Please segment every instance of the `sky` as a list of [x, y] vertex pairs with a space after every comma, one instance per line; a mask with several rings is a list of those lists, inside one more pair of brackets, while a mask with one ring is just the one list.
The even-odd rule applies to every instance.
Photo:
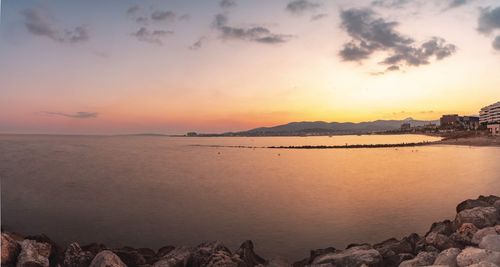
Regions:
[[434, 120], [447, 113], [477, 115], [480, 108], [500, 100], [500, 1], [496, 0], [233, 0], [38, 0], [1, 0], [0, 45], [0, 133], [110, 134], [145, 133], [182, 134], [189, 131], [209, 133], [236, 131], [297, 121], [321, 121], [354, 122], [408, 118]]

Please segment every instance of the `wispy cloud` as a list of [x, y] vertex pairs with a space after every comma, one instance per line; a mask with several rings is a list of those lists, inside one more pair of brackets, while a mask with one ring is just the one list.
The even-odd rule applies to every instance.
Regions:
[[53, 116], [60, 116], [69, 118], [80, 119], [87, 119], [96, 118], [99, 114], [95, 112], [83, 112], [69, 113], [57, 112], [53, 112], [43, 111], [42, 114]]
[[345, 44], [339, 54], [344, 61], [361, 61], [370, 57], [376, 52], [381, 51], [389, 54], [381, 63], [390, 67], [385, 71], [390, 71], [399, 70], [401, 66], [417, 66], [429, 64], [432, 58], [440, 60], [453, 54], [456, 50], [456, 46], [452, 44], [448, 44], [443, 38], [438, 37], [434, 37], [418, 45], [415, 40], [400, 33], [396, 29], [399, 23], [392, 21], [387, 21], [377, 15], [375, 12], [368, 8], [358, 9], [354, 8], [341, 11], [341, 26], [350, 36], [351, 40]]
[[261, 26], [249, 27], [250, 28], [242, 27], [236, 27], [228, 25], [228, 17], [224, 14], [217, 14], [213, 22], [213, 27], [219, 31], [222, 39], [232, 39], [249, 41], [267, 44], [275, 44], [284, 43], [290, 40], [293, 36], [291, 35], [274, 33], [265, 27]]
[[321, 4], [307, 0], [294, 0], [290, 2], [289, 2], [286, 7], [285, 9], [289, 12], [296, 15], [300, 15], [315, 10], [321, 6]]
[[163, 45], [164, 39], [166, 37], [175, 33], [173, 31], [157, 30], [150, 31], [145, 27], [141, 27], [139, 30], [131, 34], [131, 35], [136, 37], [139, 41], [146, 42], [159, 45]]
[[329, 14], [323, 13], [319, 14], [313, 15], [311, 17], [311, 21], [315, 21], [323, 19], [329, 16], [327, 15]]
[[194, 43], [190, 46], [189, 45], [189, 49], [194, 50], [196, 50], [201, 49], [204, 44], [207, 40], [207, 37], [203, 36], [201, 37]]
[[220, 7], [225, 9], [229, 8], [234, 7], [236, 6], [236, 2], [233, 0], [221, 0], [219, 3], [219, 5]]
[[54, 21], [53, 16], [46, 11], [38, 8], [29, 8], [20, 12], [24, 19], [24, 23], [26, 27], [29, 32], [35, 35], [46, 37], [54, 41], [62, 43], [80, 43], [89, 40], [90, 36], [87, 27], [83, 26], [77, 26], [72, 29], [61, 29], [56, 25]]

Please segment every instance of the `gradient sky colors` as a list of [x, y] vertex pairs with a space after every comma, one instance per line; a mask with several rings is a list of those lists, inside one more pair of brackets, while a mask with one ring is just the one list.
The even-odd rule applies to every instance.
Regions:
[[443, 113], [477, 114], [480, 107], [500, 100], [500, 2], [492, 0], [381, 0], [371, 1], [289, 0], [217, 1], [171, 0], [159, 1], [65, 0], [47, 1], [3, 0], [0, 34], [0, 133], [141, 133], [146, 132], [183, 133], [187, 131], [216, 132], [232, 131], [302, 120], [359, 121], [413, 117], [419, 119], [436, 119]]

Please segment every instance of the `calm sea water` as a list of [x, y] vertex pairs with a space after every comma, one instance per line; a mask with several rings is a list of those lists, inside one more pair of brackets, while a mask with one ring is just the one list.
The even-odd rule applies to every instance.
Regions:
[[283, 137], [237, 138], [208, 138], [57, 136], [0, 136], [0, 161], [2, 225], [4, 229], [30, 234], [43, 233], [64, 244], [74, 240], [81, 243], [102, 242], [113, 248], [126, 245], [157, 248], [164, 245], [196, 245], [206, 240], [220, 240], [234, 250], [245, 239], [253, 239], [259, 254], [269, 257], [280, 255], [293, 259], [305, 257], [310, 249], [332, 246], [340, 248], [355, 242], [378, 242], [390, 237], [401, 237], [412, 232], [424, 233], [433, 221], [454, 217], [456, 203], [483, 194], [500, 194], [500, 147], [436, 146], [397, 148], [316, 150], [286, 150], [207, 147], [191, 145], [235, 145], [258, 146], [283, 145], [333, 145], [432, 141], [432, 137], [411, 135], [386, 136]]

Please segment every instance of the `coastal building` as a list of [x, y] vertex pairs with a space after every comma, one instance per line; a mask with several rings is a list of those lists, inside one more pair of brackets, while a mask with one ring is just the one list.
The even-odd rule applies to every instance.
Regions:
[[479, 117], [475, 116], [464, 116], [459, 118], [459, 121], [463, 129], [468, 130], [476, 130], [478, 129], [480, 124], [479, 121]]
[[460, 125], [459, 121], [459, 117], [458, 114], [450, 114], [446, 115], [443, 115], [440, 119], [440, 124], [442, 128], [454, 128]]
[[500, 135], [500, 124], [489, 124], [488, 126], [487, 124], [487, 129], [488, 129], [491, 135], [498, 136]]
[[485, 107], [481, 108], [479, 120], [480, 124], [485, 124], [483, 125], [490, 124], [496, 124], [500, 123], [500, 101]]

